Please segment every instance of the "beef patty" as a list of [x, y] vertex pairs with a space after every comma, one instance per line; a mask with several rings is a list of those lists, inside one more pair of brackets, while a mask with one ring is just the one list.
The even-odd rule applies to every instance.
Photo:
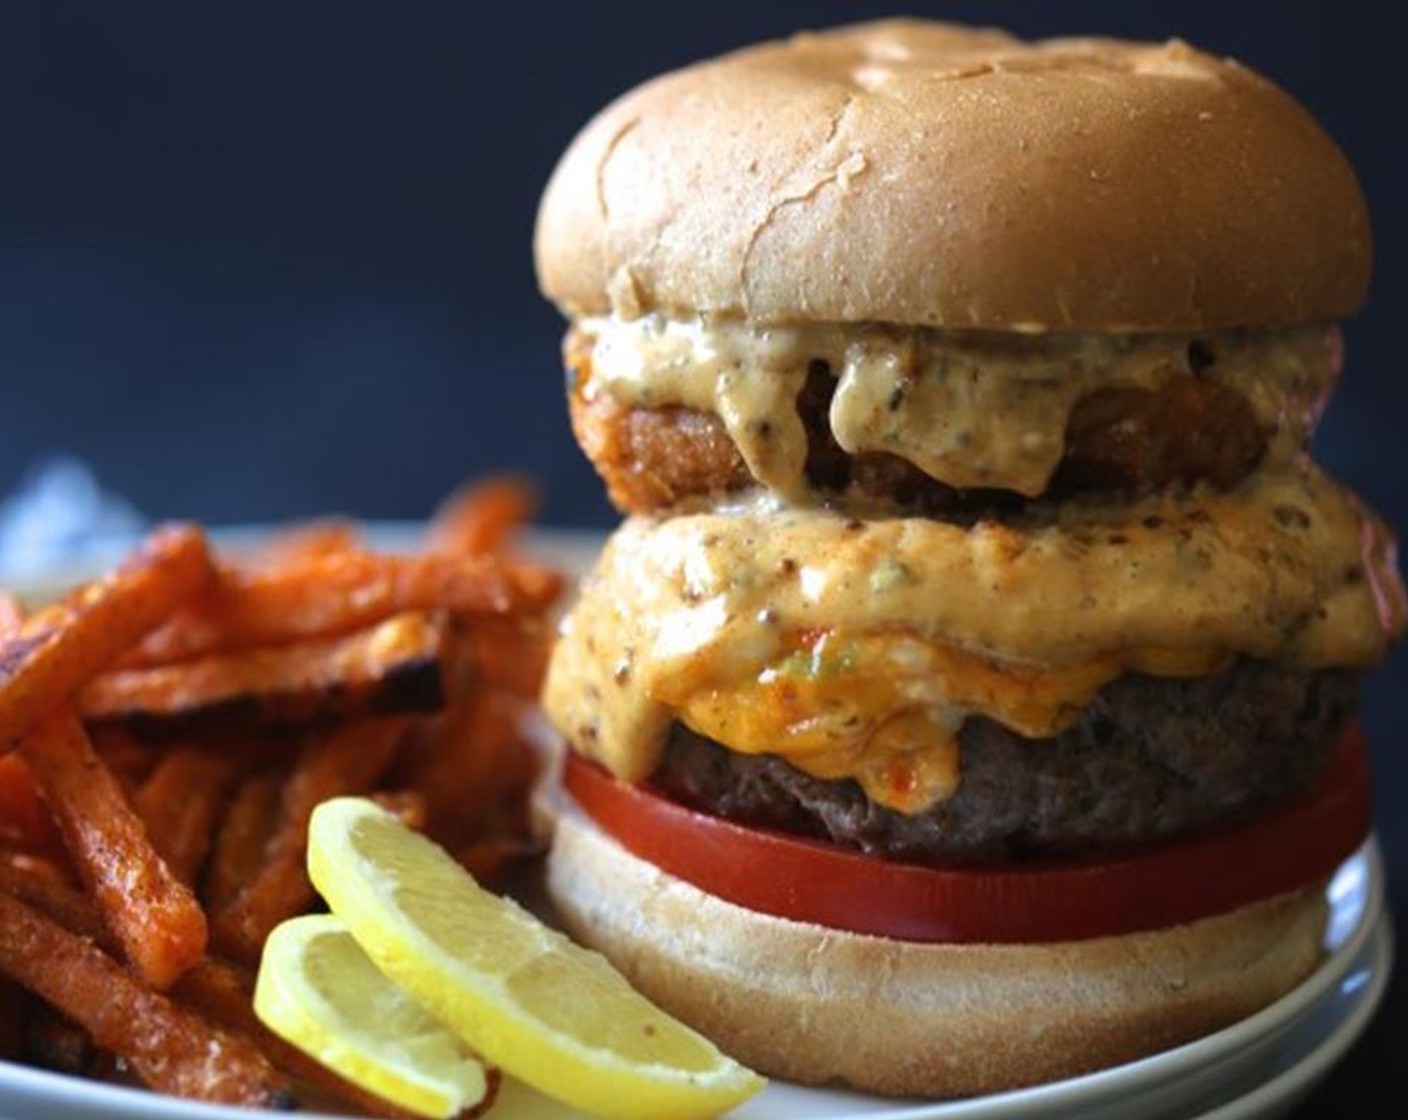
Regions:
[[1354, 707], [1357, 676], [1352, 671], [1297, 672], [1246, 659], [1211, 677], [1180, 680], [1130, 674], [1106, 687], [1068, 730], [1051, 739], [1028, 740], [983, 717], [969, 718], [960, 734], [961, 782], [955, 795], [918, 814], [908, 815], [873, 804], [853, 780], [823, 780], [806, 775], [779, 757], [738, 755], [676, 723], [652, 784], [676, 799], [727, 819], [827, 839], [844, 846], [903, 859], [971, 861], [1122, 848], [1173, 837], [1215, 823], [1242, 819], [1307, 787], [1332, 751]]

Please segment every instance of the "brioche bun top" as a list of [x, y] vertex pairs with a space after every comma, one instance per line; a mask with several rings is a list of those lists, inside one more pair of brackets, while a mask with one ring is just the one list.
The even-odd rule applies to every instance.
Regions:
[[875, 321], [958, 329], [1140, 331], [1276, 326], [1341, 318], [1357, 309], [1367, 288], [1371, 254], [1368, 215], [1355, 175], [1337, 146], [1291, 96], [1246, 68], [1172, 40], [1162, 45], [1099, 39], [1020, 41], [1003, 32], [896, 19], [852, 26], [752, 47], [651, 80], [604, 109], [574, 140], [551, 177], [539, 212], [534, 250], [542, 290], [570, 317], [608, 313], [718, 316], [779, 323]]

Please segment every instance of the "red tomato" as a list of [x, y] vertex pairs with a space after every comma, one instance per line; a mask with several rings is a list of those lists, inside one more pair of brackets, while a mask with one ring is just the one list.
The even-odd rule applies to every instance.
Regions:
[[1347, 733], [1321, 780], [1303, 796], [1249, 822], [1207, 831], [1185, 840], [1119, 856], [981, 865], [920, 865], [890, 861], [821, 842], [740, 825], [687, 808], [652, 791], [622, 783], [596, 765], [569, 753], [563, 782], [589, 817], [635, 855], [715, 896], [759, 912], [850, 931], [922, 942], [1028, 943], [1114, 935], [1188, 922], [1297, 888], [1329, 874], [1364, 842], [1371, 824], [1367, 753], [1360, 733]]

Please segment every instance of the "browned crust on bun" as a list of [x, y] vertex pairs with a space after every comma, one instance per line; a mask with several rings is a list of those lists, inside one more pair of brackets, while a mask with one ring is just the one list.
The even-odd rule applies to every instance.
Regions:
[[606, 108], [575, 139], [551, 178], [539, 214], [534, 247], [541, 286], [570, 317], [603, 313], [731, 316], [766, 322], [875, 321], [957, 328], [1044, 330], [1189, 330], [1330, 320], [1352, 313], [1362, 301], [1370, 270], [1370, 227], [1359, 184], [1342, 153], [1296, 100], [1247, 68], [1174, 41], [1162, 45], [1087, 38], [1024, 43], [1005, 34], [924, 21], [899, 20], [863, 24], [753, 47], [650, 81]]
[[1272, 1002], [1306, 977], [1319, 962], [1326, 912], [1323, 883], [1183, 926], [1129, 935], [1046, 945], [923, 945], [835, 931], [751, 912], [711, 896], [631, 855], [576, 813], [561, 812], [548, 868], [548, 890], [567, 929], [580, 940], [604, 953], [646, 995], [714, 1040], [727, 1053], [764, 1073], [808, 1084], [838, 1083], [893, 1096], [952, 1097], [991, 1092], [1046, 1082], [1145, 1056], [1228, 1025]]

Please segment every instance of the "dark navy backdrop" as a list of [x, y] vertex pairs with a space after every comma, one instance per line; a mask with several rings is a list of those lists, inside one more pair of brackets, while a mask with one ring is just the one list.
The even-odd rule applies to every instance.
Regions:
[[[658, 4], [306, 2], [203, 4], [44, 2], [0, 10], [0, 492], [38, 457], [60, 450], [85, 456], [105, 482], [152, 516], [196, 516], [222, 524], [339, 511], [372, 517], [418, 517], [463, 476], [506, 467], [529, 470], [544, 482], [550, 521], [605, 526], [612, 516], [567, 433], [557, 358], [559, 319], [535, 294], [528, 247], [536, 198], [557, 154], [588, 115], [613, 95], [656, 71], [763, 36], [892, 11], [870, 2]], [[1408, 92], [1393, 5], [1345, 3], [909, 3], [909, 10], [1007, 26], [1029, 35], [1089, 31], [1159, 38], [1173, 33], [1248, 62], [1290, 87], [1325, 122], [1361, 171], [1375, 217], [1378, 259], [1370, 306], [1349, 328], [1348, 374], [1319, 440], [1318, 457], [1399, 523], [1408, 527], [1408, 389], [1393, 343], [1408, 295], [1408, 190], [1401, 119]], [[1408, 771], [1403, 758], [1408, 669], [1401, 653], [1369, 689], [1366, 721], [1374, 738], [1380, 816], [1399, 910], [1408, 907]], [[1388, 1039], [1408, 1037], [1408, 984], [1399, 983], [1382, 1021], [1319, 1103], [1355, 1081], [1402, 1085]]]

